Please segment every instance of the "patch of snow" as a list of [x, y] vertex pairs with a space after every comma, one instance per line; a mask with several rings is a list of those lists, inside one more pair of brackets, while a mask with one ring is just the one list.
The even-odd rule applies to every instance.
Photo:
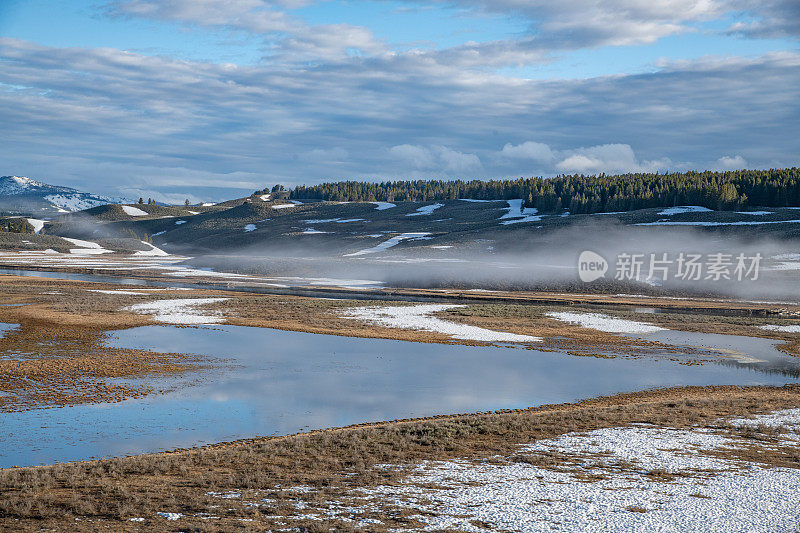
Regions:
[[766, 330], [779, 332], [794, 333], [800, 333], [800, 325], [764, 325], [759, 328]]
[[449, 249], [453, 247], [454, 246], [448, 245], [433, 245], [429, 247], [433, 249]]
[[404, 306], [359, 307], [345, 310], [340, 316], [344, 318], [363, 321], [368, 323], [391, 328], [430, 331], [444, 334], [456, 339], [490, 342], [539, 342], [542, 338], [526, 335], [495, 331], [473, 326], [447, 321], [431, 316], [432, 313], [465, 306], [461, 305], [441, 304], [420, 304], [422, 305]]
[[43, 229], [45, 221], [40, 219], [31, 218], [27, 218], [28, 223], [33, 227], [36, 234], [39, 234], [42, 229]]
[[467, 202], [480, 203], [503, 201], [504, 200], [485, 200], [475, 199], [459, 198], [458, 200]]
[[150, 243], [143, 241], [139, 241], [150, 248], [147, 250], [137, 251], [132, 255], [137, 256], [169, 256], [170, 254], [156, 247]]
[[317, 234], [321, 234], [332, 233], [330, 232], [316, 230], [313, 228], [308, 228], [301, 232], [301, 233], [305, 235]]
[[765, 414], [756, 415], [752, 418], [744, 419], [736, 419], [728, 420], [727, 423], [735, 427], [743, 428], [757, 428], [760, 426], [766, 426], [772, 428], [784, 428], [793, 433], [800, 433], [800, 409], [788, 409]]
[[184, 220], [177, 220], [176, 222], [175, 220], [175, 225], [181, 225], [186, 223], [186, 221]]
[[412, 213], [406, 214], [406, 216], [417, 216], [430, 215], [434, 211], [439, 208], [445, 205], [441, 203], [435, 203], [429, 205], [420, 207], [416, 211]]
[[348, 254], [345, 254], [345, 257], [356, 256], [381, 252], [398, 244], [403, 241], [409, 240], [409, 241], [425, 239], [429, 239], [430, 232], [412, 232], [410, 233], [404, 233], [393, 237], [371, 248]]
[[154, 235], [151, 236], [157, 236], [162, 235], [166, 233], [166, 230], [162, 231], [152, 234]]
[[142, 216], [146, 216], [149, 214], [142, 210], [132, 206], [122, 205], [121, 207], [124, 212], [129, 215], [135, 217]]
[[83, 248], [96, 249], [102, 249], [102, 247], [97, 243], [78, 239], [63, 237], [61, 238], [71, 243]]
[[244, 226], [244, 232], [251, 232], [256, 230], [257, 228], [255, 224], [248, 224]]
[[521, 199], [513, 199], [511, 200], [507, 200], [508, 208], [506, 213], [499, 218], [506, 221], [500, 223], [504, 225], [527, 222], [540, 222], [543, 216], [537, 215], [538, 211], [536, 208], [522, 208], [523, 200]]
[[288, 201], [296, 205], [302, 205], [303, 203], [303, 202], [296, 200], [290, 200]]
[[271, 207], [274, 209], [282, 209], [295, 207], [295, 204], [291, 203], [289, 204], [284, 204], [272, 205]]
[[162, 512], [155, 513], [159, 516], [171, 521], [174, 521], [179, 519], [183, 517], [184, 515], [180, 513]]
[[341, 218], [330, 218], [328, 219], [307, 219], [303, 221], [307, 224], [311, 224], [324, 223], [337, 222], [341, 220]]
[[660, 215], [670, 216], [678, 214], [688, 213], [711, 212], [712, 210], [708, 208], [700, 206], [679, 206], [675, 207], [670, 207], [658, 212], [657, 214]]
[[388, 202], [368, 202], [376, 205], [376, 210], [384, 210], [396, 207], [396, 204]]
[[134, 522], [144, 522], [145, 520], [144, 518], [138, 517], [129, 518], [129, 521]]
[[605, 332], [614, 333], [624, 333], [639, 334], [650, 333], [664, 330], [664, 328], [644, 323], [612, 317], [598, 313], [553, 312], [547, 312], [546, 316], [562, 321]]
[[93, 242], [78, 239], [62, 237], [65, 240], [80, 247], [81, 248], [70, 249], [70, 254], [83, 255], [97, 255], [107, 253], [111, 253], [111, 251], [103, 248], [98, 244]]
[[195, 211], [187, 210], [188, 213], [192, 215], [196, 215], [201, 213]]
[[769, 215], [774, 213], [770, 211], [738, 211], [737, 214], [741, 214], [758, 216]]
[[215, 206], [216, 204], [217, 203], [213, 203], [208, 202], [200, 204], [205, 207]]
[[271, 198], [271, 194], [264, 194], [259, 196], [259, 198], [263, 201], [269, 201]]
[[195, 299], [183, 299], [161, 300], [131, 305], [123, 309], [139, 314], [148, 314], [153, 315], [153, 319], [160, 322], [183, 325], [219, 324], [226, 320], [219, 311], [210, 314], [199, 309], [200, 306], [224, 301], [229, 298], [197, 298]]
[[[747, 446], [747, 442], [726, 437], [702, 429], [686, 430], [644, 427], [600, 429], [583, 434], [570, 434], [521, 447], [519, 454], [565, 455], [574, 458], [560, 468], [549, 468], [501, 457], [479, 462], [460, 460], [424, 462], [398, 485], [360, 490], [360, 495], [370, 501], [391, 501], [398, 505], [424, 511], [416, 518], [426, 524], [423, 530], [444, 530], [487, 531], [471, 521], [486, 523], [489, 529], [533, 532], [556, 531], [628, 532], [649, 531], [675, 532], [692, 531], [791, 531], [797, 527], [797, 509], [800, 504], [800, 470], [787, 468], [762, 468], [758, 464], [705, 455], [703, 451]], [[658, 480], [646, 475], [652, 471], [664, 471], [679, 475], [671, 480]]]
[[92, 292], [110, 295], [131, 295], [144, 296], [148, 293], [130, 291], [120, 290], [111, 290], [89, 289], [84, 289], [88, 292]]

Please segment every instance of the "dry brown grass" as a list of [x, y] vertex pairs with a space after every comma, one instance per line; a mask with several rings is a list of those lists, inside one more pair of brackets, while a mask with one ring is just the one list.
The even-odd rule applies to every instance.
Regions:
[[[643, 392], [589, 400], [584, 402], [486, 414], [460, 415], [366, 425], [279, 438], [261, 438], [162, 454], [0, 471], [0, 528], [30, 530], [46, 527], [83, 531], [130, 528], [129, 517], [146, 517], [149, 521], [134, 525], [138, 529], [157, 531], [170, 529], [172, 523], [154, 517], [157, 511], [182, 512], [185, 516], [173, 529], [201, 531], [209, 527], [221, 531], [233, 531], [246, 525], [249, 531], [279, 527], [281, 522], [306, 528], [344, 528], [353, 526], [334, 520], [317, 523], [296, 517], [303, 512], [293, 506], [300, 499], [317, 506], [351, 488], [393, 483], [402, 475], [401, 470], [372, 468], [377, 464], [413, 465], [427, 459], [480, 459], [514, 453], [518, 445], [571, 432], [644, 423], [671, 427], [718, 426], [720, 418], [800, 407], [800, 386], [779, 387], [696, 387]], [[798, 453], [766, 454], [762, 450], [756, 461], [773, 466], [800, 466]], [[523, 455], [518, 458], [559, 468], [569, 464], [569, 458]], [[370, 528], [380, 530], [409, 522], [407, 515], [387, 513], [381, 519], [385, 525]], [[290, 496], [278, 487], [313, 486], [312, 492]], [[237, 491], [243, 496], [223, 500], [205, 494], [210, 491]], [[266, 497], [274, 500], [257, 508], [246, 505], [246, 501]], [[210, 522], [199, 518], [205, 513], [220, 517]], [[746, 460], [749, 451], [739, 451]], [[624, 468], [616, 463], [608, 468]]]

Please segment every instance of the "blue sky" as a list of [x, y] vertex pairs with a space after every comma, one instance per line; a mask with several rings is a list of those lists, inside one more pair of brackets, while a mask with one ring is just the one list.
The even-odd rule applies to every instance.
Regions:
[[28, 175], [44, 181], [130, 197], [222, 199], [278, 182], [289, 186], [330, 180], [441, 177], [488, 178], [526, 175], [699, 169], [756, 168], [796, 165], [800, 149], [800, 53], [800, 8], [794, 0], [607, 0], [566, 0], [556, 3], [534, 0], [457, 0], [450, 2], [263, 0], [148, 0], [86, 1], [7, 0], [0, 4], [0, 118], [6, 126], [0, 146], [4, 174]]

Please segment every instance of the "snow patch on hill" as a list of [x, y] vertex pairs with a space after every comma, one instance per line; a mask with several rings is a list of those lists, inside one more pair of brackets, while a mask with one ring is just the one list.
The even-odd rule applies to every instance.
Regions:
[[142, 210], [135, 207], [123, 205], [121, 207], [124, 212], [130, 216], [138, 217], [139, 216], [145, 216], [149, 214]]

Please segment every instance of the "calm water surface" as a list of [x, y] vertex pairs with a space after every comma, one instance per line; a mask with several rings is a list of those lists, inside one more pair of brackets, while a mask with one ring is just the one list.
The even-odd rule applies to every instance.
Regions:
[[677, 385], [740, 384], [781, 384], [797, 381], [798, 359], [784, 356], [763, 339], [747, 339], [741, 349], [757, 352], [764, 363], [742, 364], [732, 360], [692, 367], [665, 359], [604, 359], [514, 348], [458, 346], [343, 337], [232, 326], [199, 329], [149, 326], [117, 332], [110, 344], [169, 352], [190, 352], [226, 359], [196, 380], [196, 375], [175, 381], [176, 392], [113, 404], [91, 405], [0, 414], [0, 467], [27, 465], [150, 452], [263, 435], [288, 434], [304, 430], [400, 418], [524, 407], [577, 400], [599, 395]]

